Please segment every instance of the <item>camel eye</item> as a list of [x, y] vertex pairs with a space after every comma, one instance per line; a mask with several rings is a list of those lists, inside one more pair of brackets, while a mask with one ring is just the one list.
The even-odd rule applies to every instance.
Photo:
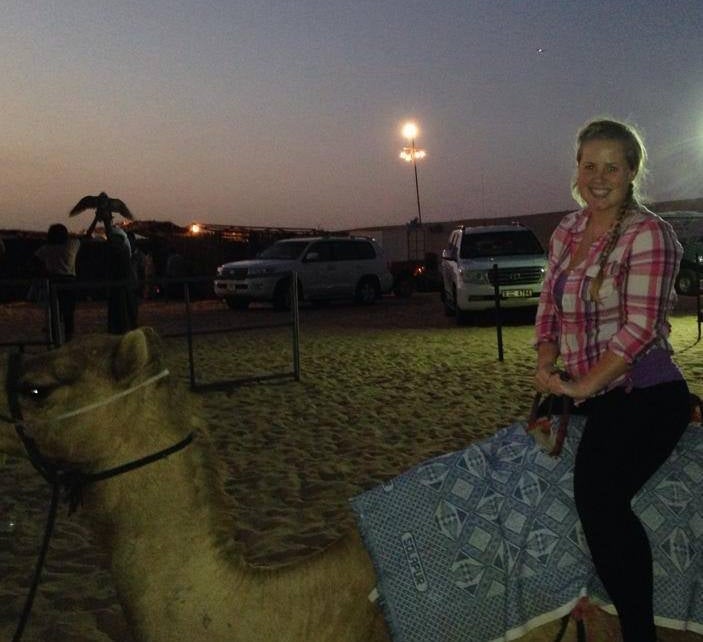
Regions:
[[31, 383], [32, 382], [25, 382], [20, 385], [19, 389], [19, 393], [23, 396], [36, 401], [46, 399], [55, 387], [51, 386], [43, 386]]

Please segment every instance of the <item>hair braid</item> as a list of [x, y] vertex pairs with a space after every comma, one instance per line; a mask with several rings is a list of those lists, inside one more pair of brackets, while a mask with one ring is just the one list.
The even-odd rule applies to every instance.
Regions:
[[620, 237], [622, 230], [623, 223], [628, 211], [634, 203], [633, 192], [633, 185], [630, 183], [626, 197], [616, 217], [615, 221], [608, 234], [608, 239], [605, 246], [601, 252], [598, 262], [599, 269], [597, 274], [592, 281], [589, 288], [589, 293], [592, 300], [598, 300], [598, 293], [603, 281], [605, 266], [612, 252]]

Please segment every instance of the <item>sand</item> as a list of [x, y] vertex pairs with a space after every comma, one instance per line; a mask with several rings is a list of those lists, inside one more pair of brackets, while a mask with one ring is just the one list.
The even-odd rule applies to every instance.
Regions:
[[[530, 385], [533, 362], [530, 315], [517, 315], [504, 330], [504, 362], [498, 362], [495, 330], [489, 316], [476, 319], [474, 325], [460, 327], [444, 315], [436, 294], [419, 294], [405, 300], [389, 297], [368, 308], [342, 304], [301, 310], [301, 381], [289, 378], [199, 393], [205, 415], [230, 475], [226, 484], [238, 511], [231, 530], [251, 564], [266, 566], [294, 562], [324, 547], [354, 525], [347, 503], [348, 498], [434, 455], [458, 449], [527, 414], [532, 394]], [[130, 637], [102, 559], [78, 513], [69, 518], [62, 509], [33, 613], [24, 637], [25, 641], [130, 642]], [[262, 327], [287, 322], [287, 316], [262, 306], [237, 313], [212, 300], [193, 303], [193, 328], [222, 331], [195, 336], [193, 346], [195, 376], [200, 383], [292, 370], [291, 328]], [[9, 458], [0, 467], [0, 640], [10, 640], [28, 585], [40, 541], [50, 491], [26, 461]], [[703, 395], [703, 362], [691, 300], [687, 300], [671, 321], [678, 361], [695, 392]], [[4, 341], [41, 341], [42, 312], [27, 304], [0, 305], [0, 331]], [[140, 320], [166, 336], [186, 330], [182, 301], [143, 303]], [[183, 337], [165, 338], [174, 375], [189, 384], [188, 343]], [[77, 333], [101, 331], [105, 324], [103, 304], [88, 303], [78, 306]], [[695, 640], [698, 636], [666, 632], [662, 640]], [[530, 639], [554, 639], [553, 627]], [[238, 332], [226, 329], [259, 327]], [[571, 626], [566, 639], [575, 639]]]

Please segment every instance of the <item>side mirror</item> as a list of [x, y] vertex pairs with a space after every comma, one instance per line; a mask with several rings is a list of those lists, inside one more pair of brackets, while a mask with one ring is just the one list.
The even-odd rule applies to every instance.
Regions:
[[312, 251], [305, 255], [305, 262], [315, 262], [319, 260], [319, 253], [314, 251]]

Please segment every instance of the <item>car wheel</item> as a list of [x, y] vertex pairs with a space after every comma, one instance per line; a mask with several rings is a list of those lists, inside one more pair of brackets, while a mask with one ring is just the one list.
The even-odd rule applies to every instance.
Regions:
[[467, 311], [461, 310], [458, 305], [456, 288], [457, 287], [453, 286], [452, 290], [453, 298], [453, 302], [452, 300], [454, 315], [456, 320], [456, 324], [460, 326], [467, 324], [470, 318], [470, 313]]
[[403, 298], [407, 298], [411, 296], [415, 288], [412, 277], [406, 273], [398, 276], [394, 285], [393, 290], [396, 297]]
[[445, 316], [451, 317], [455, 315], [455, 308], [448, 299], [446, 292], [442, 286], [442, 288], [440, 295], [443, 306]]
[[380, 288], [378, 282], [371, 277], [364, 277], [359, 282], [356, 288], [355, 295], [355, 301], [361, 304], [368, 305], [373, 304], [380, 295]]
[[249, 300], [237, 297], [226, 297], [225, 301], [228, 307], [233, 310], [244, 310], [248, 308], [250, 303]]
[[695, 273], [690, 270], [685, 269], [680, 271], [676, 279], [675, 288], [677, 293], [683, 295], [692, 295], [696, 293], [696, 287], [697, 281]]

